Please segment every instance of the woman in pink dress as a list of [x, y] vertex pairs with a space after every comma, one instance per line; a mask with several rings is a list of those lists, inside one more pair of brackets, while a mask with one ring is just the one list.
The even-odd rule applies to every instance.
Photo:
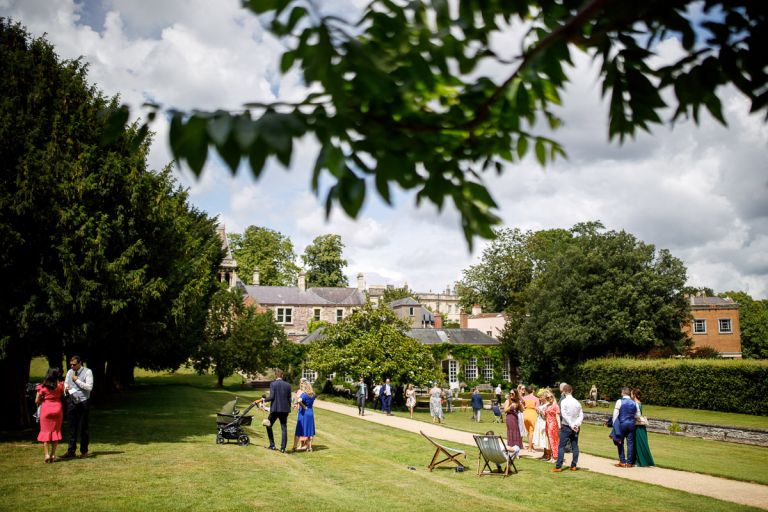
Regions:
[[39, 418], [40, 430], [37, 440], [44, 443], [45, 463], [55, 462], [55, 455], [58, 443], [62, 438], [61, 430], [63, 419], [63, 411], [62, 398], [64, 386], [59, 380], [60, 372], [58, 368], [49, 368], [42, 384], [38, 385], [35, 403], [41, 406]]
[[546, 425], [546, 430], [550, 448], [550, 455], [557, 461], [558, 453], [560, 422], [560, 409], [552, 391], [547, 391], [544, 396], [544, 399], [546, 406], [544, 413]]

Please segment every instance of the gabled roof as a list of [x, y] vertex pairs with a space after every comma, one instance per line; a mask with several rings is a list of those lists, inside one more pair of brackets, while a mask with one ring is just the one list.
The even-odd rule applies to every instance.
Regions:
[[356, 288], [342, 288], [322, 287], [310, 288], [303, 291], [296, 287], [270, 286], [262, 286], [244, 285], [245, 293], [260, 305], [310, 305], [327, 306], [340, 305], [347, 306], [362, 305], [366, 302], [364, 295]]
[[398, 299], [389, 303], [389, 307], [393, 309], [397, 307], [404, 306], [419, 306], [422, 304], [411, 297], [404, 298]]

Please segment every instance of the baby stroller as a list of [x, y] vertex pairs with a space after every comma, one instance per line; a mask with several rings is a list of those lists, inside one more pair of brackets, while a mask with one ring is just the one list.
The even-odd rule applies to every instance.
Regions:
[[499, 405], [497, 401], [493, 401], [492, 406], [492, 411], [494, 415], [494, 423], [502, 423], [502, 414]]
[[217, 427], [216, 444], [222, 444], [226, 443], [230, 440], [235, 440], [239, 446], [247, 446], [250, 442], [250, 438], [241, 427], [244, 426], [251, 426], [253, 416], [247, 416], [247, 413], [256, 405], [252, 403], [242, 412], [237, 409], [237, 396], [234, 400], [227, 402], [217, 414]]

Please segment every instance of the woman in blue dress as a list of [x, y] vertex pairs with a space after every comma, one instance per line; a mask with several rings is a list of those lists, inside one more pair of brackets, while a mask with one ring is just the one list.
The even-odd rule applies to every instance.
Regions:
[[293, 450], [312, 452], [312, 440], [315, 434], [315, 426], [313, 404], [316, 397], [310, 382], [303, 382], [300, 387], [300, 394], [297, 402], [298, 410], [296, 430]]

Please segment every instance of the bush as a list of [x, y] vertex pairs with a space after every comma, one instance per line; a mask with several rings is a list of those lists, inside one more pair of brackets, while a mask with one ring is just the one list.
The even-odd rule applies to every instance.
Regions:
[[627, 358], [606, 358], [587, 361], [578, 367], [574, 381], [574, 398], [585, 398], [592, 384], [596, 385], [601, 396], [609, 395], [611, 399], [618, 399], [622, 386], [641, 387], [643, 394], [643, 400], [645, 404], [763, 415], [768, 415], [768, 361], [754, 360], [698, 359], [639, 360]]

